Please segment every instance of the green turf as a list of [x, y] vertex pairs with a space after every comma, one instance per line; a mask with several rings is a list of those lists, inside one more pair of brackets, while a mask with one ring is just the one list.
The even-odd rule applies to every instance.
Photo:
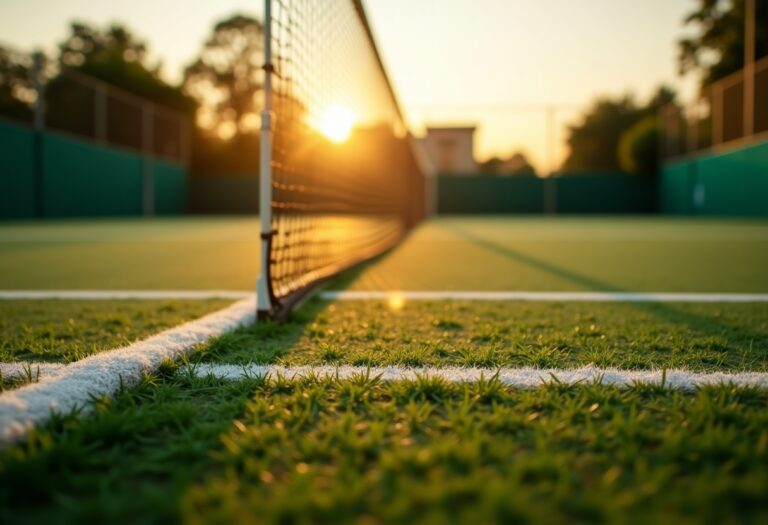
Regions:
[[29, 443], [0, 452], [0, 521], [32, 523], [164, 523], [180, 521], [191, 523], [571, 523], [594, 522], [635, 523], [763, 523], [768, 516], [768, 392], [728, 387], [707, 388], [689, 394], [652, 387], [624, 389], [595, 385], [564, 386], [556, 384], [532, 390], [509, 389], [492, 380], [471, 384], [452, 384], [426, 379], [385, 384], [367, 376], [345, 381], [308, 379], [296, 382], [251, 380], [231, 384], [210, 378], [193, 379], [166, 366], [157, 379], [144, 381], [139, 387], [98, 403], [95, 416], [61, 418], [34, 433]]
[[629, 369], [678, 368], [707, 371], [726, 370], [768, 370], [768, 304], [653, 304], [631, 303], [553, 303], [444, 301], [407, 303], [402, 310], [392, 310], [385, 301], [333, 302], [312, 301], [287, 324], [260, 324], [220, 337], [200, 359], [218, 363], [278, 362], [286, 365], [321, 364], [493, 367], [506, 366], [571, 367], [588, 364]]
[[0, 362], [27, 361], [70, 362], [100, 351], [122, 346], [222, 308], [232, 302], [219, 300], [187, 301], [130, 301], [13, 300], [0, 302]]
[[252, 381], [229, 383], [203, 378], [176, 377], [170, 381], [162, 369], [156, 378], [147, 377], [136, 388], [94, 402], [95, 413], [87, 417], [76, 415], [60, 417], [33, 433], [27, 442], [0, 452], [0, 523], [80, 524], [85, 523], [166, 524], [176, 522], [183, 491], [213, 465], [211, 451], [218, 448], [220, 434], [230, 428], [234, 418], [242, 414], [245, 402], [254, 388]]
[[[765, 523], [768, 518], [768, 392], [722, 386], [686, 393], [652, 387], [562, 386], [517, 391], [488, 380], [470, 386], [423, 379], [383, 385], [374, 379], [228, 382], [211, 378], [193, 378], [169, 364], [135, 388], [95, 402], [96, 414], [58, 417], [33, 433], [29, 441], [0, 452], [0, 522], [39, 523], [319, 523], [431, 522], [436, 523]], [[588, 363], [626, 368], [682, 367], [697, 370], [768, 370], [768, 304], [684, 304], [412, 302], [397, 310], [382, 301], [327, 303], [313, 299], [286, 324], [261, 323], [220, 338], [190, 358], [192, 362], [312, 364], [569, 367]], [[768, 292], [768, 222], [659, 219], [442, 218], [423, 225], [401, 246], [335, 284], [338, 289], [555, 290]], [[258, 252], [257, 221], [237, 219], [33, 223], [0, 226], [0, 288], [252, 288]], [[16, 302], [0, 302], [0, 330], [6, 359], [66, 361], [153, 333], [166, 326], [220, 307], [216, 302], [183, 302], [163, 311], [167, 302]]]
[[259, 233], [258, 219], [136, 219], [89, 221], [57, 221], [11, 224], [0, 224], [0, 289], [222, 289], [249, 290], [253, 288], [258, 271]]
[[768, 292], [768, 221], [686, 220], [663, 218], [548, 218], [524, 219], [505, 217], [456, 217], [433, 220], [416, 230], [408, 240], [376, 264], [361, 272], [349, 285], [352, 289], [371, 290], [535, 290], [738, 292]]
[[766, 392], [721, 388], [709, 389], [692, 396], [643, 388], [630, 391], [594, 386], [540, 388], [532, 391], [509, 390], [492, 381], [469, 385], [451, 385], [432, 379], [384, 385], [363, 377], [350, 381], [309, 381], [296, 385], [276, 383], [259, 389], [240, 422], [221, 440], [225, 449], [219, 460], [224, 472], [191, 490], [184, 506], [189, 522], [352, 523], [565, 523], [606, 521], [648, 523], [757, 522], [768, 518], [768, 420]]
[[[344, 284], [356, 289], [403, 290], [580, 290], [732, 292], [768, 292], [768, 221], [658, 218], [571, 218], [449, 217], [432, 220], [419, 227], [407, 241]], [[253, 289], [258, 263], [258, 224], [256, 219], [186, 219], [86, 221], [57, 221], [0, 225], [0, 289], [137, 288], [176, 289]]]

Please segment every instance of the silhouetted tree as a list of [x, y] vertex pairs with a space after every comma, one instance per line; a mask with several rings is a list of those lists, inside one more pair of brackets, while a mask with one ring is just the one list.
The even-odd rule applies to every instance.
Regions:
[[482, 172], [487, 173], [492, 173], [504, 175], [523, 176], [535, 176], [535, 171], [523, 152], [515, 152], [510, 157], [505, 159], [498, 157], [493, 157], [479, 165]]
[[[624, 96], [617, 99], [604, 98], [597, 100], [584, 116], [582, 122], [569, 127], [569, 136], [567, 140], [570, 151], [564, 165], [565, 171], [596, 170], [621, 170], [632, 166], [631, 171], [648, 173], [647, 167], [654, 165], [658, 156], [657, 141], [649, 140], [649, 121], [654, 120], [661, 108], [675, 99], [675, 92], [669, 87], [661, 86], [644, 106], [636, 104], [631, 96]], [[633, 151], [641, 157], [635, 158], [636, 164], [630, 164], [627, 157], [622, 161], [620, 155], [620, 144], [622, 140], [633, 142], [642, 139], [643, 145], [624, 145], [625, 151]], [[642, 133], [638, 130], [633, 131], [627, 139], [622, 138], [643, 120], [647, 123], [642, 128]], [[643, 170], [634, 168], [643, 165]]]
[[111, 25], [103, 29], [92, 27], [81, 22], [73, 22], [70, 27], [70, 34], [59, 45], [59, 66], [65, 70], [70, 69], [98, 79], [145, 99], [161, 105], [190, 113], [195, 110], [195, 103], [193, 99], [184, 95], [179, 87], [170, 85], [160, 78], [161, 63], [150, 64], [148, 58], [148, 46], [125, 27], [118, 24]]
[[602, 98], [597, 100], [584, 116], [581, 123], [570, 126], [568, 131], [569, 135], [567, 141], [570, 151], [563, 168], [568, 171], [589, 170], [599, 169], [604, 170], [619, 169], [617, 151], [620, 135], [640, 119], [643, 113], [630, 96], [624, 96], [618, 99]]
[[201, 105], [200, 123], [203, 127], [214, 131], [223, 138], [227, 138], [239, 132], [255, 131], [258, 127], [258, 106], [257, 95], [262, 89], [263, 67], [263, 24], [256, 19], [241, 15], [235, 15], [217, 23], [204, 45], [199, 58], [186, 68], [184, 79], [185, 91], [196, 98]]
[[658, 148], [660, 136], [659, 124], [657, 118], [653, 116], [647, 116], [636, 123], [621, 135], [618, 152], [620, 168], [625, 172], [644, 175], [653, 175], [657, 172], [659, 164], [659, 152]]
[[[681, 74], [693, 71], [700, 74], [702, 85], [706, 85], [741, 69], [744, 64], [744, 40], [745, 0], [699, 0], [697, 9], [689, 14], [685, 20], [686, 24], [695, 27], [696, 35], [679, 40], [679, 67]], [[768, 55], [768, 2], [761, 0], [755, 0], [755, 54], [756, 58]]]
[[30, 57], [23, 57], [11, 50], [0, 47], [0, 115], [11, 118], [30, 121], [32, 116], [32, 104], [35, 96], [32, 78], [32, 61]]

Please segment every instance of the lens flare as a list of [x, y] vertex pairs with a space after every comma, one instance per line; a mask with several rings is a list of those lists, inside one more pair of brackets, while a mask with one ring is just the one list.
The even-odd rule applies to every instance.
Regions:
[[398, 311], [403, 309], [405, 305], [405, 298], [401, 293], [395, 292], [390, 295], [387, 300], [388, 305], [390, 309], [394, 311]]

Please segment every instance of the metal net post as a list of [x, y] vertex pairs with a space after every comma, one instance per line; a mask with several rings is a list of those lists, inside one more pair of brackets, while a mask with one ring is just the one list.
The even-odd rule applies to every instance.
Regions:
[[272, 110], [272, 77], [274, 70], [272, 59], [272, 0], [265, 0], [264, 31], [264, 81], [263, 106], [261, 114], [260, 147], [259, 200], [260, 226], [260, 269], [257, 281], [257, 318], [262, 319], [270, 317], [272, 312], [274, 299], [270, 282], [270, 263], [272, 228], [271, 200], [272, 188], [272, 131], [273, 127]]

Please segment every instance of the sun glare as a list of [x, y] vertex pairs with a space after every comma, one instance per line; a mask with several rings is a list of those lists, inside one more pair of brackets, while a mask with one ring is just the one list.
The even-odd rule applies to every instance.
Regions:
[[348, 108], [341, 106], [330, 106], [323, 114], [320, 127], [320, 131], [328, 138], [334, 142], [338, 143], [342, 142], [348, 138], [351, 132], [354, 122], [354, 115]]
[[405, 306], [405, 297], [401, 293], [397, 292], [392, 292], [389, 296], [387, 300], [388, 305], [391, 310], [396, 311], [402, 310]]

